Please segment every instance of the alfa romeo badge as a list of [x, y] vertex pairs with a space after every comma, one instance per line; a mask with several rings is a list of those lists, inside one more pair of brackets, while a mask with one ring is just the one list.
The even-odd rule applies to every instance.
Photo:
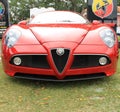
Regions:
[[56, 51], [57, 55], [61, 56], [64, 55], [65, 52], [64, 48], [57, 48]]

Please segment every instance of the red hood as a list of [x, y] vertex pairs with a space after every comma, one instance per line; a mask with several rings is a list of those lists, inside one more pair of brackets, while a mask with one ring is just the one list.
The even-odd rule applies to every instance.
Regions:
[[83, 26], [85, 27], [81, 26], [83, 27], [78, 27], [78, 24], [76, 28], [75, 26], [73, 27], [74, 26], [70, 27], [72, 26], [67, 27], [69, 26], [66, 27], [62, 26], [64, 27], [53, 26], [55, 27], [47, 26], [43, 26], [45, 27], [39, 26], [35, 27], [34, 25], [34, 27], [30, 27], [30, 29], [40, 43], [43, 44], [49, 42], [71, 42], [80, 43], [83, 39], [87, 33], [89, 28], [86, 26], [87, 27]]

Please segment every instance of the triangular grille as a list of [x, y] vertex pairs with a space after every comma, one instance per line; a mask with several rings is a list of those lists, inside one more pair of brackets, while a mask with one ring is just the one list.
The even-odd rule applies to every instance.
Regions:
[[57, 52], [57, 49], [53, 49], [51, 50], [52, 58], [57, 69], [59, 73], [63, 73], [62, 72], [64, 69], [67, 63], [67, 61], [69, 56], [70, 50], [68, 49], [63, 49], [64, 51], [65, 52], [61, 55], [60, 56]]

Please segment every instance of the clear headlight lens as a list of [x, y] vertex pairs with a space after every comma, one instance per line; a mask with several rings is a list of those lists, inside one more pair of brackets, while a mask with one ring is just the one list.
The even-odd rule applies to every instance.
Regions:
[[114, 46], [115, 42], [115, 36], [112, 30], [110, 29], [105, 29], [100, 31], [100, 36], [106, 45], [111, 48], [112, 47]]
[[6, 35], [5, 42], [8, 47], [12, 47], [17, 41], [21, 35], [21, 32], [19, 30], [15, 29], [10, 29], [7, 33]]

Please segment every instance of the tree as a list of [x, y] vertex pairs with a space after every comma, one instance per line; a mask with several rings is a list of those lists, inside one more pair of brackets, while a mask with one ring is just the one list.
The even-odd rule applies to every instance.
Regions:
[[120, 0], [117, 0], [118, 6], [120, 6]]
[[57, 10], [69, 10], [77, 12], [81, 12], [83, 8], [84, 9], [86, 6], [86, 4], [84, 0], [48, 0], [50, 1], [46, 0], [19, 0], [21, 1], [15, 0], [9, 0], [10, 14], [10, 21], [13, 23], [17, 23], [17, 22], [22, 20], [25, 19], [29, 18], [30, 14], [30, 12], [29, 14], [31, 8], [38, 7], [36, 8], [47, 7], [52, 7], [56, 9]]

